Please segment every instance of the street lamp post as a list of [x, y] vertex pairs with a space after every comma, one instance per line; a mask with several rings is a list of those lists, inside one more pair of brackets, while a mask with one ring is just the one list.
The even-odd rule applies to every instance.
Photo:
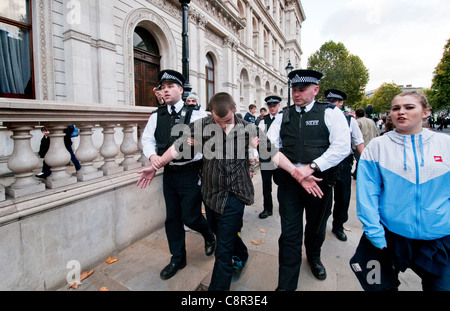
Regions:
[[188, 25], [188, 6], [191, 0], [178, 0], [181, 4], [182, 8], [182, 73], [185, 79], [183, 95], [182, 97], [184, 102], [191, 92], [192, 88], [189, 81], [189, 48]]
[[288, 101], [287, 106], [290, 106], [291, 92], [290, 87], [291, 89], [291, 81], [289, 77], [290, 72], [294, 69], [289, 59], [287, 67], [285, 68], [286, 72], [286, 74], [288, 77]]

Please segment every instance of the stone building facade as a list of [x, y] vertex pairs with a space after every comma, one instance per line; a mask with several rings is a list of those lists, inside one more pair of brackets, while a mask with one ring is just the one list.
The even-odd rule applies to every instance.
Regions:
[[[164, 225], [164, 212], [160, 171], [148, 192], [136, 188], [137, 170], [149, 161], [142, 156], [139, 134], [157, 105], [152, 91], [160, 69], [182, 70], [182, 14], [180, 0], [6, 0], [0, 2], [0, 237], [0, 290], [27, 290], [56, 288], [66, 281], [66, 263], [76, 260], [87, 266], [95, 264]], [[276, 94], [285, 99], [288, 95], [285, 67], [290, 60], [294, 68], [300, 68], [301, 55], [301, 26], [305, 16], [300, 0], [192, 0], [189, 4], [188, 24], [189, 36], [189, 78], [192, 90], [198, 94], [203, 109], [214, 92], [228, 92], [234, 96], [240, 113], [246, 112], [250, 103], [262, 108], [265, 96]], [[44, 160], [52, 169], [52, 174], [44, 181], [34, 177], [41, 170], [42, 160], [37, 155], [42, 134], [40, 130], [43, 125], [50, 130], [50, 148]], [[70, 156], [63, 143], [64, 130], [71, 123], [80, 129], [79, 136], [73, 139], [73, 148], [82, 168], [76, 172], [69, 166]]]
[[[181, 36], [182, 22], [180, 2], [175, 0], [150, 0], [142, 1], [124, 0], [106, 1], [72, 0], [68, 1], [48, 0], [6, 0], [2, 6], [8, 5], [0, 15], [12, 20], [17, 20], [12, 8], [30, 5], [30, 10], [23, 10], [29, 14], [32, 43], [33, 91], [31, 97], [35, 99], [119, 105], [149, 105], [153, 103], [146, 86], [155, 84], [157, 70], [169, 68], [182, 71], [182, 43]], [[306, 18], [300, 0], [225, 0], [192, 0], [189, 5], [189, 27], [190, 81], [194, 92], [199, 95], [202, 106], [206, 107], [207, 100], [214, 92], [225, 91], [231, 93], [240, 105], [239, 110], [245, 111], [248, 104], [263, 105], [263, 98], [269, 94], [276, 94], [287, 99], [287, 80], [285, 69], [289, 59], [295, 68], [299, 68], [302, 54], [301, 45], [301, 24]], [[0, 18], [0, 29], [7, 31], [6, 22]]]

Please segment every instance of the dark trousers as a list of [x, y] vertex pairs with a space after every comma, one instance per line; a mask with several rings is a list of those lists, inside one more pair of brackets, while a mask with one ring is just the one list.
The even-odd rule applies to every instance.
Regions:
[[215, 252], [215, 261], [211, 280], [208, 291], [226, 291], [230, 289], [232, 274], [232, 257], [236, 256], [244, 262], [248, 260], [248, 250], [241, 238], [238, 234], [242, 228], [243, 222], [244, 206], [243, 202], [231, 194], [229, 194], [223, 214], [220, 214], [207, 207], [206, 209], [208, 221], [214, 233], [216, 234], [217, 244]]
[[171, 262], [178, 264], [186, 260], [185, 237], [184, 223], [190, 228], [198, 232], [207, 240], [212, 240], [214, 236], [212, 231], [209, 227], [207, 220], [203, 217], [201, 210], [202, 198], [200, 185], [198, 184], [199, 178], [199, 169], [194, 169], [183, 171], [175, 171], [165, 168], [163, 178], [163, 190], [166, 206], [166, 213], [165, 228], [170, 251], [172, 255]]
[[353, 162], [353, 153], [341, 162], [341, 168], [340, 173], [335, 185], [334, 190], [334, 197], [333, 220], [332, 225], [333, 229], [338, 230], [343, 230], [343, 225], [348, 219], [348, 211], [350, 203], [351, 195], [351, 184], [352, 180], [351, 173]]
[[265, 211], [273, 212], [273, 208], [272, 189], [272, 182], [273, 170], [269, 170], [261, 169], [262, 186], [263, 190], [263, 206]]
[[77, 172], [79, 170], [81, 169], [81, 165], [79, 161], [76, 157], [74, 152], [73, 151], [71, 146], [67, 147], [66, 148], [70, 154], [71, 156], [71, 160], [73, 163]]
[[50, 176], [52, 172], [51, 171], [51, 167], [46, 164], [45, 159], [43, 162], [42, 172], [43, 172], [45, 177], [46, 177]]
[[279, 208], [281, 219], [281, 234], [279, 240], [279, 273], [278, 288], [294, 291], [297, 287], [302, 257], [303, 225], [303, 212], [305, 209], [306, 217], [306, 223], [304, 232], [305, 236], [305, 244], [306, 254], [309, 261], [320, 259], [321, 247], [324, 241], [327, 220], [331, 213], [331, 200], [326, 200], [331, 190], [324, 182], [320, 182], [319, 185], [324, 193], [323, 199], [316, 198], [306, 192], [302, 186], [285, 171], [281, 169], [277, 169], [274, 173], [274, 179], [278, 186], [278, 194]]

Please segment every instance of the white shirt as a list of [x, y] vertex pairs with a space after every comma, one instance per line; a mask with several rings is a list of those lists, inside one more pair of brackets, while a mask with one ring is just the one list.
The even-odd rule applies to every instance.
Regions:
[[[346, 119], [341, 110], [337, 108], [333, 109], [329, 108], [325, 110], [324, 121], [330, 133], [329, 139], [330, 145], [328, 149], [318, 158], [313, 161], [319, 166], [321, 171], [324, 171], [339, 164], [342, 160], [350, 154], [351, 149], [350, 130]], [[280, 135], [280, 131], [283, 118], [283, 113], [277, 115], [275, 120], [272, 124], [267, 134], [268, 137], [277, 148], [282, 148], [282, 141]], [[305, 112], [309, 112], [314, 107], [315, 101], [306, 106]], [[296, 166], [301, 166], [306, 165], [309, 163], [292, 163]], [[300, 107], [295, 106], [296, 110], [300, 112]]]
[[[142, 135], [142, 140], [141, 140], [143, 147], [143, 152], [147, 158], [150, 158], [152, 155], [157, 154], [156, 149], [156, 145], [155, 132], [157, 124], [157, 119], [158, 115], [155, 110], [150, 117]], [[190, 120], [191, 123], [197, 120], [207, 116], [207, 113], [201, 108], [198, 110], [193, 110]], [[178, 114], [183, 107], [185, 103], [181, 100], [175, 104], [175, 109]], [[197, 153], [192, 161], [201, 159], [203, 154]], [[167, 105], [167, 109], [170, 115], [171, 111], [171, 106]]]

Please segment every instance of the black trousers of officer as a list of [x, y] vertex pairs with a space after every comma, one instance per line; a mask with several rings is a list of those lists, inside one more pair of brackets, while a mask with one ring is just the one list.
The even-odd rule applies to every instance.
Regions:
[[[279, 210], [281, 218], [281, 234], [279, 240], [279, 271], [278, 288], [292, 291], [297, 288], [302, 258], [302, 250], [303, 232], [305, 235], [305, 244], [306, 254], [309, 262], [320, 259], [321, 247], [325, 239], [326, 228], [327, 220], [331, 213], [331, 201], [329, 197], [331, 190], [323, 181], [318, 184], [324, 193], [324, 197], [321, 199], [308, 194], [300, 184], [287, 172], [281, 169], [277, 169], [274, 173], [274, 179], [278, 187], [278, 191], [277, 195], [279, 203]], [[304, 209], [306, 214], [306, 219], [305, 230], [303, 231], [303, 213]]]
[[351, 154], [341, 162], [340, 168], [340, 172], [334, 188], [334, 198], [333, 217], [332, 228], [335, 230], [343, 230], [343, 225], [348, 219], [348, 211], [350, 203], [351, 195], [351, 185], [352, 179], [351, 174], [353, 162], [353, 154]]
[[272, 162], [268, 162], [264, 160], [260, 159], [261, 167], [261, 171], [260, 169], [262, 181], [263, 200], [263, 204], [264, 210], [269, 212], [273, 212], [272, 186], [272, 179], [274, 170], [273, 167]]
[[190, 228], [200, 233], [205, 239], [209, 241], [213, 239], [214, 235], [201, 211], [202, 198], [201, 191], [201, 186], [198, 184], [199, 180], [199, 168], [194, 168], [186, 170], [177, 170], [171, 169], [166, 166], [164, 170], [163, 179], [163, 190], [166, 206], [166, 213], [165, 228], [170, 251], [172, 255], [171, 262], [177, 264], [186, 260], [185, 237], [185, 233], [184, 224]]

